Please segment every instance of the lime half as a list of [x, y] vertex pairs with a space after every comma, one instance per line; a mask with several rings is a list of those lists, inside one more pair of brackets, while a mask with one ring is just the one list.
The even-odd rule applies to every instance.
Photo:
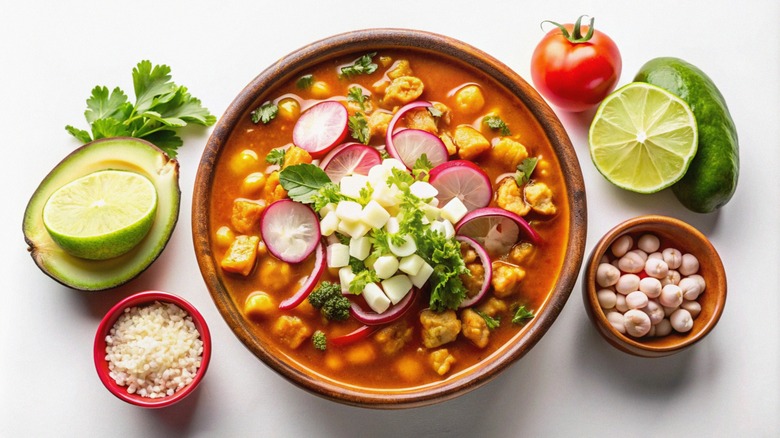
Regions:
[[695, 118], [689, 106], [683, 100], [663, 89], [646, 83], [636, 82], [627, 85], [610, 94], [599, 106], [589, 131], [590, 154], [595, 166], [606, 179], [624, 189], [641, 193], [654, 193], [670, 186], [683, 177], [697, 151], [698, 134]]
[[94, 260], [102, 260], [112, 258], [129, 252], [145, 237], [153, 224], [157, 207], [157, 195], [154, 185], [145, 177], [135, 172], [114, 170], [105, 170], [92, 173], [74, 180], [55, 191], [46, 202], [43, 211], [43, 222], [51, 237], [63, 250], [77, 257]]

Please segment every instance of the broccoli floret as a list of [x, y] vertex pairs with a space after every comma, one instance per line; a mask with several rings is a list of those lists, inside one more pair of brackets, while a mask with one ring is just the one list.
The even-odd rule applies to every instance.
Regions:
[[326, 336], [321, 330], [316, 330], [312, 336], [312, 342], [315, 349], [322, 351], [326, 350], [327, 345], [327, 341]]
[[324, 281], [315, 289], [311, 292], [308, 298], [309, 302], [314, 308], [319, 309], [322, 315], [329, 320], [343, 321], [349, 317], [350, 301], [342, 295], [340, 285], [330, 282]]

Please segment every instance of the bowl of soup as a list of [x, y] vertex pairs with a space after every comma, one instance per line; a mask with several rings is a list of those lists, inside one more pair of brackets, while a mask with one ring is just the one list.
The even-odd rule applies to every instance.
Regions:
[[371, 408], [404, 408], [444, 401], [480, 387], [527, 353], [548, 330], [569, 298], [582, 262], [586, 229], [586, 202], [580, 166], [567, 134], [554, 113], [533, 88], [506, 65], [470, 45], [445, 36], [405, 29], [370, 29], [333, 36], [300, 48], [259, 74], [238, 95], [214, 128], [199, 165], [193, 202], [193, 238], [200, 269], [217, 308], [238, 339], [264, 363], [297, 386], [336, 402]]

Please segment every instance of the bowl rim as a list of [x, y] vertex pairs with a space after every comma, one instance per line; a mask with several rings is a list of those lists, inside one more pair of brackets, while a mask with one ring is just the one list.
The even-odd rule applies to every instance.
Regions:
[[[154, 290], [148, 290], [129, 295], [111, 307], [102, 319], [97, 329], [93, 346], [93, 355], [97, 374], [102, 383], [114, 396], [130, 404], [146, 408], [160, 408], [172, 405], [180, 401], [194, 391], [205, 376], [211, 357], [211, 335], [204, 317], [193, 305], [181, 297], [172, 293]], [[118, 385], [109, 375], [107, 362], [105, 358], [105, 350], [106, 346], [105, 337], [127, 307], [148, 305], [157, 301], [175, 304], [190, 315], [200, 335], [203, 345], [201, 364], [192, 382], [171, 396], [152, 399], [128, 393], [124, 387]]]
[[[557, 116], [536, 91], [518, 74], [489, 54], [456, 39], [425, 31], [395, 28], [357, 30], [331, 36], [309, 44], [287, 55], [256, 76], [237, 96], [215, 126], [203, 153], [196, 177], [192, 207], [192, 230], [194, 244], [201, 272], [219, 312], [242, 343], [268, 366], [300, 388], [334, 401], [356, 406], [376, 408], [402, 408], [426, 405], [453, 398], [481, 386], [518, 359], [535, 345], [561, 312], [577, 280], [583, 259], [587, 224], [586, 198], [583, 178], [576, 153], [566, 132]], [[517, 98], [537, 120], [542, 131], [553, 146], [567, 185], [567, 197], [570, 213], [569, 232], [560, 279], [543, 305], [544, 312], [532, 321], [506, 344], [467, 373], [467, 378], [447, 379], [432, 386], [396, 390], [357, 388], [310, 376], [263, 349], [252, 346], [252, 339], [238, 310], [220, 282], [210, 244], [208, 212], [213, 172], [222, 146], [228, 139], [239, 118], [250, 110], [252, 105], [274, 89], [274, 83], [288, 79], [323, 60], [354, 53], [393, 48], [427, 52], [482, 72]]]
[[[652, 214], [630, 218], [616, 225], [603, 235], [591, 252], [586, 263], [583, 276], [583, 292], [586, 310], [601, 335], [612, 345], [620, 350], [633, 355], [647, 357], [661, 357], [670, 355], [688, 348], [701, 340], [712, 331], [722, 315], [727, 297], [727, 284], [725, 270], [719, 254], [707, 237], [699, 230], [683, 220], [668, 216]], [[626, 233], [641, 231], [660, 224], [670, 228], [676, 228], [692, 236], [704, 246], [713, 256], [708, 262], [718, 283], [723, 284], [723, 288], [718, 291], [718, 298], [715, 302], [711, 318], [706, 321], [704, 327], [676, 344], [660, 346], [652, 345], [630, 337], [614, 329], [607, 319], [597, 300], [595, 283], [589, 280], [595, 277], [600, 259], [615, 239]]]

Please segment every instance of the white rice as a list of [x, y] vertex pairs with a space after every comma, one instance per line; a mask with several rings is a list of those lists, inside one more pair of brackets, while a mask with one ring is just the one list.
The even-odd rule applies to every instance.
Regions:
[[106, 359], [109, 364], [110, 375], [118, 385], [127, 387], [128, 393], [150, 398], [169, 396], [191, 383], [201, 364], [203, 349], [203, 343], [190, 315], [174, 304], [156, 302], [150, 306], [126, 308], [106, 337]]

